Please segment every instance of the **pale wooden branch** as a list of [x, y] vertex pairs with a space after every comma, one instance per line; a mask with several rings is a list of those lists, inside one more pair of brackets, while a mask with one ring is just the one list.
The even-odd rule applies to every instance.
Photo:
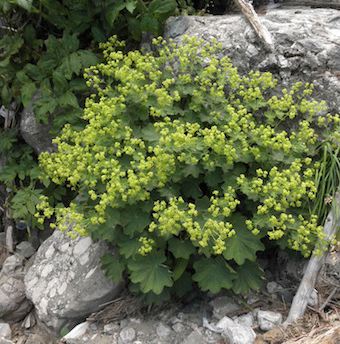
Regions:
[[270, 33], [267, 29], [261, 22], [259, 18], [252, 5], [246, 0], [234, 0], [244, 15], [248, 20], [258, 36], [268, 49], [272, 51], [274, 48], [274, 42], [272, 37]]
[[[325, 257], [328, 252], [325, 250], [323, 255], [318, 254], [315, 249], [308, 263], [307, 268], [301, 281], [300, 285], [296, 294], [294, 297], [289, 313], [288, 317], [284, 324], [286, 326], [290, 324], [298, 319], [304, 315], [310, 296], [315, 285], [318, 274], [322, 266]], [[333, 238], [340, 223], [339, 209], [340, 207], [340, 188], [334, 198], [332, 208], [328, 215], [324, 225], [325, 240], [329, 241]]]

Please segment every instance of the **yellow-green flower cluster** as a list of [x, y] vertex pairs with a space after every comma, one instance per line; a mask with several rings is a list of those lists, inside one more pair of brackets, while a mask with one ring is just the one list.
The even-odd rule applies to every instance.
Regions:
[[288, 241], [291, 248], [302, 253], [306, 257], [308, 257], [313, 249], [315, 244], [311, 239], [316, 237], [323, 241], [324, 237], [323, 226], [318, 225], [318, 219], [314, 214], [310, 219], [306, 219], [301, 215], [298, 216], [299, 223], [295, 231], [291, 231]]
[[139, 238], [139, 242], [141, 243], [141, 247], [138, 249], [138, 253], [144, 256], [151, 252], [155, 243], [155, 242], [152, 238], [148, 238], [144, 236]]
[[51, 218], [54, 213], [54, 211], [50, 206], [48, 199], [48, 197], [41, 195], [39, 198], [39, 202], [36, 207], [37, 212], [35, 214], [35, 218], [36, 218], [38, 223], [41, 224], [43, 224], [45, 219], [48, 218], [48, 219]]
[[207, 219], [202, 225], [198, 220], [198, 212], [194, 203], [185, 203], [182, 197], [176, 198], [171, 198], [168, 203], [164, 201], [156, 201], [153, 210], [154, 221], [149, 225], [149, 231], [164, 237], [183, 235], [184, 232], [196, 247], [203, 248], [210, 247], [213, 254], [220, 254], [226, 249], [226, 240], [235, 234], [235, 231], [230, 223], [226, 222], [226, 218], [230, 216], [235, 209], [239, 201], [235, 199], [235, 192], [232, 188], [228, 188], [228, 191], [220, 198], [218, 198], [218, 192], [214, 192], [214, 196], [211, 197], [211, 204], [208, 210], [212, 217]]
[[[316, 196], [315, 173], [315, 167], [310, 167], [312, 161], [309, 157], [303, 160], [299, 159], [295, 159], [287, 169], [280, 170], [275, 166], [268, 171], [261, 169], [256, 169], [257, 178], [248, 179], [242, 174], [237, 181], [243, 191], [251, 195], [256, 194], [260, 201], [257, 210], [257, 217], [261, 216], [268, 217], [264, 227], [269, 228], [268, 235], [269, 239], [274, 240], [278, 240], [287, 234], [290, 238], [293, 232], [295, 240], [289, 239], [289, 245], [296, 250], [300, 250], [305, 254], [310, 253], [312, 241], [320, 237], [321, 233], [317, 223], [317, 219], [314, 215], [307, 219], [302, 218], [303, 224], [298, 225], [302, 220], [292, 212], [292, 209], [302, 207], [309, 199], [313, 200]], [[248, 224], [248, 229], [253, 229], [254, 224], [250, 221]], [[304, 230], [307, 226], [309, 230]]]
[[[267, 214], [273, 210], [277, 212], [285, 211], [291, 207], [296, 207], [298, 208], [302, 206], [302, 200], [315, 199], [316, 189], [314, 178], [315, 170], [314, 168], [306, 168], [302, 172], [303, 162], [301, 159], [296, 159], [291, 163], [290, 167], [282, 170], [281, 171], [275, 166], [268, 171], [264, 171], [260, 169], [257, 170], [258, 177], [249, 180], [242, 174], [238, 179], [238, 183], [240, 186], [246, 193], [250, 191], [257, 194], [261, 199], [261, 203], [258, 207], [257, 212], [259, 214]], [[306, 158], [303, 164], [309, 164], [311, 160], [310, 158]]]
[[208, 212], [210, 213], [213, 218], [222, 217], [228, 218], [235, 210], [240, 201], [234, 197], [236, 197], [235, 189], [233, 189], [230, 185], [224, 193], [222, 197], [218, 197], [219, 193], [216, 189], [213, 193], [213, 195], [210, 199], [210, 203], [211, 203], [210, 207], [208, 208]]

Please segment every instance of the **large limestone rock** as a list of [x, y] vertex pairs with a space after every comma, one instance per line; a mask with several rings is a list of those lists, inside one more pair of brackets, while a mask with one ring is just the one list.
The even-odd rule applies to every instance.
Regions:
[[22, 111], [20, 121], [20, 132], [26, 143], [32, 147], [37, 155], [45, 151], [49, 151], [50, 152], [54, 150], [54, 147], [52, 143], [52, 138], [49, 132], [50, 128], [49, 125], [42, 124], [38, 122], [35, 116], [32, 105], [30, 105]]
[[19, 321], [23, 319], [30, 310], [32, 306], [30, 302], [26, 299], [24, 281], [24, 258], [19, 255], [10, 255], [4, 262], [0, 275], [0, 318], [7, 321]]
[[36, 309], [39, 319], [52, 329], [58, 331], [67, 324], [71, 326], [91, 313], [97, 311], [101, 305], [117, 296], [123, 284], [115, 284], [106, 278], [101, 269], [100, 257], [109, 250], [103, 242], [95, 243], [88, 237], [78, 238], [74, 240], [69, 238], [66, 234], [56, 230], [40, 247], [34, 259], [33, 265], [29, 269], [25, 277], [26, 292], [27, 296], [33, 303]]
[[177, 41], [181, 40], [182, 35], [189, 35], [196, 36], [208, 41], [215, 38], [222, 43], [225, 56], [230, 56], [234, 64], [242, 73], [252, 69], [272, 72], [284, 85], [288, 85], [295, 81], [315, 81], [318, 98], [326, 100], [332, 110], [338, 111], [340, 103], [340, 11], [331, 9], [290, 8], [288, 9], [277, 9], [269, 10], [265, 16], [261, 16], [261, 20], [273, 37], [275, 44], [275, 52], [270, 52], [266, 50], [245, 18], [241, 14], [220, 16], [190, 17], [185, 16], [170, 18], [167, 23], [165, 33], [166, 37], [172, 38]]

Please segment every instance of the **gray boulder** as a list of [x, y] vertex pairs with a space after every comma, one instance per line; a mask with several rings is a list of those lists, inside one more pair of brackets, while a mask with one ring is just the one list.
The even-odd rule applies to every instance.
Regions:
[[23, 319], [32, 307], [31, 303], [26, 298], [24, 281], [24, 258], [19, 255], [11, 255], [5, 260], [0, 273], [0, 318], [7, 321], [19, 321]]
[[37, 154], [39, 154], [45, 151], [53, 151], [54, 147], [52, 143], [52, 138], [49, 132], [50, 128], [49, 125], [42, 124], [38, 122], [35, 116], [32, 105], [30, 105], [22, 111], [20, 121], [20, 132], [26, 143], [32, 147]]
[[245, 18], [240, 14], [220, 16], [190, 17], [185, 16], [170, 18], [166, 23], [165, 36], [181, 42], [182, 34], [196, 36], [208, 41], [214, 38], [221, 42], [223, 47], [223, 54], [229, 56], [241, 73], [246, 72], [252, 69], [271, 72], [280, 80], [282, 84], [288, 86], [295, 81], [315, 82], [318, 97], [327, 101], [331, 110], [337, 110], [340, 105], [340, 81], [339, 77], [340, 65], [340, 22], [339, 11], [331, 9], [289, 8], [291, 9], [277, 9], [269, 10], [265, 16], [261, 16], [262, 21], [273, 37], [276, 49], [272, 53], [266, 50]]
[[26, 292], [27, 296], [33, 303], [40, 320], [53, 330], [57, 332], [65, 325], [71, 326], [83, 319], [88, 315], [100, 309], [102, 304], [116, 297], [122, 289], [123, 283], [115, 284], [106, 278], [101, 268], [100, 260], [101, 256], [110, 251], [104, 242], [95, 243], [88, 237], [72, 239], [64, 233], [57, 230], [42, 244], [37, 252], [32, 265], [27, 272], [25, 279]]

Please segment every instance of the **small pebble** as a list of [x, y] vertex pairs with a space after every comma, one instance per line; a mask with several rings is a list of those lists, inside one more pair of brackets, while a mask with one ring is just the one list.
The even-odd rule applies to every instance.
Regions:
[[157, 326], [156, 331], [157, 335], [162, 338], [164, 337], [168, 337], [171, 333], [172, 332], [170, 327], [166, 325], [165, 325], [162, 323], [161, 323]]
[[121, 339], [124, 343], [133, 341], [135, 339], [136, 335], [136, 334], [135, 330], [131, 327], [127, 327], [123, 329], [122, 329], [120, 333], [120, 337]]
[[175, 323], [172, 327], [172, 328], [176, 333], [180, 333], [185, 330], [185, 326], [182, 324], [178, 322], [179, 323]]
[[282, 322], [282, 314], [275, 312], [258, 310], [257, 315], [259, 326], [262, 331], [268, 331], [281, 324]]

